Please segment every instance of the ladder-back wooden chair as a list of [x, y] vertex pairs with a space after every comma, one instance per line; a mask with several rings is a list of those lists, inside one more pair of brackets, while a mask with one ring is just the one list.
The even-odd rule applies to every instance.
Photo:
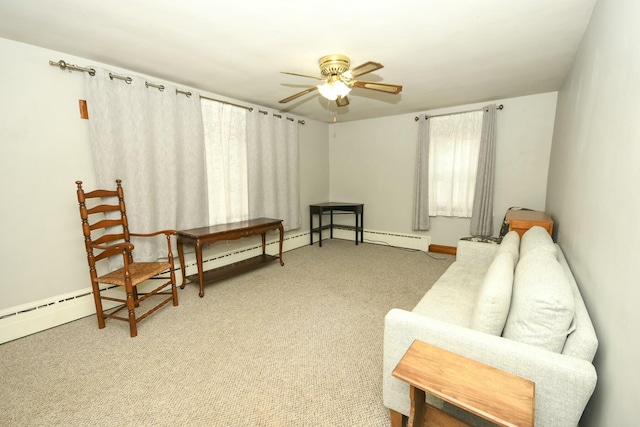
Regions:
[[[149, 234], [129, 233], [123, 189], [118, 178], [115, 190], [96, 190], [86, 193], [82, 187], [82, 181], [77, 181], [77, 194], [89, 269], [99, 328], [105, 328], [105, 318], [121, 320], [129, 322], [131, 338], [137, 336], [137, 323], [171, 301], [175, 307], [178, 303], [173, 255], [171, 247], [171, 236], [176, 234], [176, 230], [164, 230]], [[157, 236], [162, 234], [166, 236], [168, 253], [166, 262], [134, 262], [133, 254], [134, 246], [130, 241], [131, 236], [138, 237], [148, 237]], [[118, 256], [122, 256], [124, 267], [99, 276], [96, 267], [96, 262]], [[160, 302], [138, 317], [136, 311], [142, 301], [151, 296], [160, 296]], [[139, 296], [137, 286], [150, 279], [161, 280], [161, 285], [153, 290]], [[124, 287], [126, 299], [105, 295], [101, 287], [108, 288], [119, 286]], [[121, 303], [114, 307], [103, 309], [103, 300]], [[117, 313], [126, 308], [128, 312], [128, 317], [117, 316]], [[114, 218], [107, 216], [108, 212], [117, 212]]]

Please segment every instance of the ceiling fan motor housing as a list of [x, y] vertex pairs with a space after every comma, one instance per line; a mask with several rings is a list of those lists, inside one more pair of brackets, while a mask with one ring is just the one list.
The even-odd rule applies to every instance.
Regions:
[[322, 75], [326, 76], [335, 75], [339, 75], [349, 70], [350, 66], [350, 61], [348, 57], [344, 55], [335, 54], [333, 55], [328, 55], [320, 58], [319, 63]]

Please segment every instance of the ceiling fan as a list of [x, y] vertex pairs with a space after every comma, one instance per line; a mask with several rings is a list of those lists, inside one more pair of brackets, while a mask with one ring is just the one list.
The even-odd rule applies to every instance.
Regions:
[[374, 90], [391, 94], [399, 94], [402, 90], [402, 85], [381, 83], [359, 80], [355, 78], [377, 70], [383, 68], [382, 64], [370, 61], [350, 70], [350, 60], [346, 55], [334, 54], [320, 58], [319, 63], [321, 74], [325, 77], [319, 77], [311, 76], [289, 72], [281, 72], [285, 74], [316, 79], [322, 81], [323, 83], [311, 87], [279, 101], [279, 103], [287, 103], [299, 97], [317, 90], [325, 98], [332, 101], [336, 101], [337, 106], [340, 107], [349, 105], [349, 100], [347, 96], [353, 87]]

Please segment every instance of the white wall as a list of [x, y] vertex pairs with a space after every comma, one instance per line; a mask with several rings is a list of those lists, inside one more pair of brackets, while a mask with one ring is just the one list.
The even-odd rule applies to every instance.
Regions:
[[[0, 38], [0, 50], [3, 54], [0, 70], [0, 175], [2, 202], [0, 221], [4, 226], [0, 255], [3, 279], [0, 283], [0, 311], [36, 301], [87, 288], [90, 284], [80, 225], [75, 180], [84, 180], [87, 189], [94, 188], [95, 178], [89, 142], [87, 121], [79, 118], [78, 100], [84, 98], [84, 75], [80, 72], [64, 72], [48, 64], [49, 60], [61, 60], [81, 66], [101, 66], [126, 74], [127, 70], [95, 63], [85, 59]], [[328, 137], [326, 124], [305, 119], [306, 124], [300, 126], [300, 196], [303, 228], [290, 234], [308, 232], [308, 205], [328, 197]], [[216, 94], [202, 94], [223, 99]], [[163, 81], [150, 77], [155, 82]]]
[[308, 232], [310, 227], [309, 220], [309, 205], [321, 202], [329, 199], [329, 156], [328, 135], [328, 128], [327, 124], [305, 119], [305, 125], [299, 128], [299, 141], [300, 158], [299, 162], [300, 172], [300, 196], [302, 223], [302, 227], [300, 231]]
[[[1, 221], [4, 225], [3, 243], [0, 247], [3, 280], [0, 284], [0, 309], [55, 295], [66, 293], [89, 285], [86, 257], [83, 247], [74, 181], [81, 179], [92, 185], [95, 179], [89, 147], [87, 122], [79, 119], [78, 99], [83, 97], [83, 75], [72, 76], [48, 65], [48, 60], [60, 60], [60, 54], [0, 39], [3, 65], [0, 69], [0, 91], [3, 95], [0, 104], [0, 180], [2, 184], [2, 201]], [[79, 60], [67, 55], [69, 61]]]
[[[365, 203], [365, 228], [380, 231], [430, 235], [434, 244], [454, 246], [459, 238], [469, 235], [470, 221], [466, 219], [432, 217], [431, 230], [427, 232], [415, 232], [411, 230], [413, 206], [414, 176], [418, 124], [413, 118], [420, 114], [438, 114], [479, 108], [491, 102], [480, 103], [407, 115], [392, 116], [384, 118], [332, 124], [329, 129], [330, 165], [330, 196], [333, 201]], [[545, 201], [548, 166], [556, 104], [557, 92], [492, 101], [504, 105], [504, 109], [497, 112], [498, 118], [494, 211], [494, 235], [498, 234], [505, 211], [511, 206], [520, 206], [540, 210], [545, 210]]]
[[610, 426], [637, 425], [638, 392], [640, 381], [640, 344], [638, 340], [640, 320], [638, 305], [640, 298], [640, 232], [637, 226], [640, 216], [640, 123], [638, 119], [640, 96], [640, 25], [640, 2], [634, 0], [618, 1], [600, 0], [596, 5], [576, 58], [559, 94], [547, 193], [547, 208], [555, 222], [555, 232], [580, 287], [599, 339], [599, 348], [594, 361], [598, 375], [598, 385], [581, 421], [581, 426]]

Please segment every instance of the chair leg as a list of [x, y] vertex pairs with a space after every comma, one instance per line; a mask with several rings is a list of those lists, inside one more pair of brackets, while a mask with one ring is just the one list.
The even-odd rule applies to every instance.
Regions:
[[172, 290], [173, 300], [173, 306], [178, 306], [178, 298], [177, 287], [174, 280], [171, 286]]
[[132, 289], [132, 293], [134, 300], [134, 305], [136, 308], [139, 307], [139, 297], [137, 289], [137, 287], [133, 287]]
[[172, 268], [170, 272], [171, 285], [171, 289], [173, 298], [173, 306], [178, 306], [178, 296], [176, 282], [176, 278], [174, 269]]
[[105, 318], [103, 314], [103, 310], [102, 301], [100, 297], [100, 292], [99, 285], [95, 281], [92, 285], [93, 291], [94, 301], [96, 308], [96, 312], [99, 328], [100, 329], [105, 328]]
[[138, 303], [137, 298], [134, 298], [134, 289], [130, 286], [126, 286], [127, 290], [126, 294], [126, 298], [128, 311], [128, 320], [130, 328], [130, 337], [137, 337], [137, 329], [135, 311], [135, 307]]

